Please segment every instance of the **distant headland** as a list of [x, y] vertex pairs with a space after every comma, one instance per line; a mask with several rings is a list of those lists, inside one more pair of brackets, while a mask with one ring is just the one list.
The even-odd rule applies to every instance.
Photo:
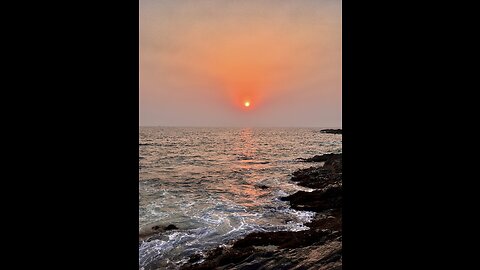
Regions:
[[320, 131], [321, 133], [336, 134], [342, 134], [342, 129], [324, 129]]

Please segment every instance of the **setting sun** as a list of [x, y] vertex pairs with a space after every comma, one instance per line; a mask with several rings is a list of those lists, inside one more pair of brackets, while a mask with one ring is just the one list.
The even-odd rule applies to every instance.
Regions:
[[249, 107], [250, 106], [250, 102], [248, 101], [247, 100], [244, 104], [245, 107]]

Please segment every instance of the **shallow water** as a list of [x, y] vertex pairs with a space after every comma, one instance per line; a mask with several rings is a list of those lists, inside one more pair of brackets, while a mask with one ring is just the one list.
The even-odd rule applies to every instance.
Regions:
[[141, 127], [139, 147], [140, 235], [147, 235], [156, 224], [163, 228], [172, 223], [179, 229], [163, 232], [156, 240], [140, 243], [139, 248], [139, 267], [145, 269], [176, 269], [190, 256], [229, 242], [253, 231], [300, 230], [308, 229], [302, 225], [314, 217], [312, 212], [290, 210], [288, 203], [280, 201], [279, 197], [285, 196], [299, 190], [307, 190], [289, 181], [292, 172], [300, 168], [312, 166], [312, 164], [299, 162], [296, 158], [328, 153], [338, 153], [342, 151], [342, 135], [320, 133], [320, 129], [296, 128], [176, 128]]

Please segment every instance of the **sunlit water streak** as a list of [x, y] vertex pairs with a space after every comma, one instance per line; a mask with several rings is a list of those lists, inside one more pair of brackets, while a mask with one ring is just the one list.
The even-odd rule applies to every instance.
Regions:
[[301, 230], [308, 229], [303, 225], [313, 217], [313, 212], [297, 211], [289, 208], [288, 204], [278, 199], [299, 190], [306, 190], [289, 181], [292, 171], [312, 165], [298, 162], [297, 158], [326, 153], [338, 153], [342, 151], [342, 135], [319, 133], [320, 129], [298, 128], [178, 128], [141, 127], [140, 131], [139, 154], [139, 174], [140, 234], [146, 234], [155, 224], [164, 227], [170, 224], [176, 225], [180, 229], [161, 233], [156, 240], [139, 243], [139, 267], [145, 269], [176, 269], [190, 256], [229, 242], [253, 231]]

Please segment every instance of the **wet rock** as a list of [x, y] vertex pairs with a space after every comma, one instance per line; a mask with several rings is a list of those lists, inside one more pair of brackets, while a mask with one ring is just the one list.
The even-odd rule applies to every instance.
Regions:
[[[214, 269], [230, 269], [234, 270], [255, 269], [330, 269], [341, 266], [342, 250], [342, 243], [328, 236], [328, 231], [320, 232], [316, 234], [312, 232], [303, 231], [305, 232], [281, 232], [295, 239], [285, 247], [263, 249], [246, 243], [245, 240], [230, 248], [219, 248], [213, 256], [208, 256], [205, 262], [200, 264], [186, 264], [181, 269], [187, 270]], [[260, 241], [258, 236], [265, 233], [259, 233], [259, 234], [246, 237], [252, 239], [254, 237], [256, 242]], [[282, 241], [272, 237], [270, 241]], [[295, 244], [294, 241], [301, 241], [300, 245]], [[274, 232], [269, 234], [273, 236]], [[267, 245], [264, 247], [271, 247]]]
[[171, 224], [166, 227], [165, 228], [166, 232], [168, 230], [170, 230], [178, 229], [178, 227], [174, 226], [176, 225]]
[[306, 168], [308, 169], [301, 170], [294, 173], [291, 179], [292, 181], [297, 182], [298, 185], [306, 187], [320, 189], [341, 182], [341, 174], [333, 174], [330, 169], [318, 168]]
[[171, 224], [165, 227], [164, 225], [159, 222], [156, 225], [152, 224], [149, 226], [144, 227], [139, 230], [139, 240], [147, 242], [164, 238], [164, 232], [170, 230], [179, 229], [175, 225]]
[[161, 227], [160, 225], [156, 225], [152, 227], [152, 230], [156, 231], [163, 230], [167, 231], [170, 230], [178, 229], [179, 228], [172, 224], [169, 225], [165, 227]]
[[308, 158], [300, 158], [302, 161], [307, 162], [326, 162], [329, 160], [341, 159], [342, 155], [343, 154], [339, 154], [331, 153], [330, 154], [316, 155], [314, 157]]
[[188, 263], [195, 263], [200, 261], [203, 257], [201, 254], [196, 254], [192, 255], [189, 259]]
[[341, 259], [342, 255], [342, 250], [335, 250], [334, 252], [326, 256], [319, 261], [322, 263], [328, 264], [326, 263], [328, 263], [337, 261]]
[[289, 231], [271, 232], [266, 232], [252, 233], [248, 235], [244, 238], [236, 242], [233, 246], [233, 248], [244, 248], [254, 246], [277, 246], [280, 248], [293, 248], [304, 247], [310, 245], [314, 243], [322, 243], [334, 236], [328, 231], [323, 231], [305, 230], [307, 231], [293, 232]]
[[304, 169], [300, 169], [293, 173], [292, 181], [297, 182], [298, 185], [311, 188], [322, 189], [328, 186], [337, 184], [341, 184], [342, 176], [342, 154], [327, 154], [320, 156], [315, 156], [317, 160], [322, 160], [324, 163], [324, 165], [320, 167], [312, 167]]
[[332, 186], [326, 189], [320, 190], [316, 190], [311, 192], [299, 191], [289, 196], [281, 198], [281, 200], [290, 201], [291, 207], [297, 210], [311, 211], [320, 212], [326, 210], [340, 208], [342, 205], [342, 186]]

